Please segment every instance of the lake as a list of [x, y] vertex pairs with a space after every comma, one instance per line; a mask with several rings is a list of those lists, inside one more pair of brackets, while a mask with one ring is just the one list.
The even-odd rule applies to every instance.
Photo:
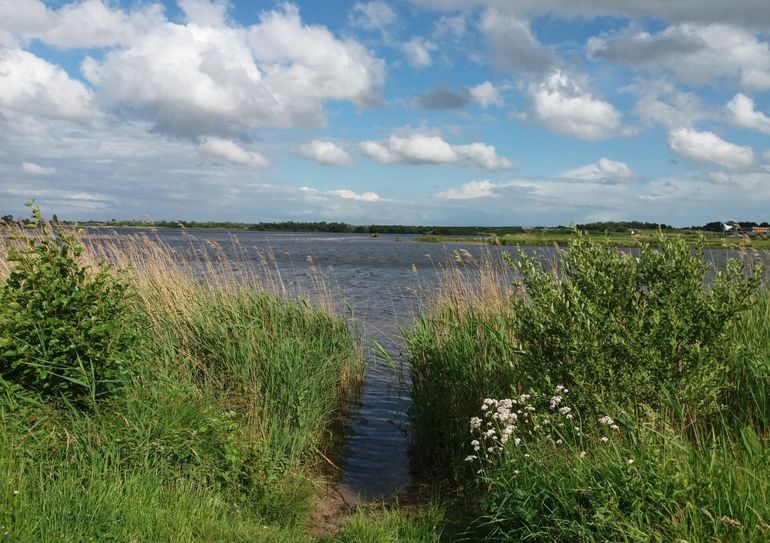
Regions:
[[[152, 230], [117, 228], [108, 231], [123, 235], [158, 236], [177, 252], [186, 253], [208, 246], [218, 247], [237, 265], [261, 266], [259, 255], [272, 254], [271, 267], [289, 287], [311, 288], [315, 269], [322, 274], [331, 288], [338, 308], [350, 316], [363, 335], [368, 370], [361, 394], [350, 403], [347, 415], [342, 422], [344, 439], [334, 459], [342, 471], [340, 485], [349, 496], [361, 496], [365, 499], [388, 499], [407, 487], [411, 481], [407, 450], [406, 413], [410, 405], [408, 371], [401, 366], [399, 326], [407, 326], [442, 278], [446, 263], [455, 260], [457, 251], [467, 251], [466, 260], [487, 254], [498, 260], [502, 251], [515, 252], [516, 248], [467, 243], [440, 244], [415, 242], [413, 236], [337, 234], [241, 232], [230, 233], [218, 230], [200, 229], [178, 230], [174, 229]], [[722, 249], [706, 251], [706, 258], [720, 268], [731, 252]], [[551, 247], [525, 248], [526, 253], [541, 255], [546, 261], [553, 258], [555, 249]], [[389, 363], [376, 355], [372, 339], [384, 347], [396, 363]]]

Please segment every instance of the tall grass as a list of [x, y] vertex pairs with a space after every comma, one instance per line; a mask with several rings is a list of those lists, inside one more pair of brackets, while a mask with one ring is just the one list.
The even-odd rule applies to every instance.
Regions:
[[452, 473], [454, 465], [460, 465], [465, 445], [464, 433], [468, 425], [468, 413], [477, 408], [479, 391], [501, 395], [509, 394], [515, 371], [513, 361], [519, 350], [512, 335], [514, 317], [509, 302], [513, 289], [507, 267], [486, 252], [478, 261], [466, 253], [454, 252], [453, 260], [445, 271], [443, 281], [428, 300], [426, 310], [416, 318], [412, 328], [405, 332], [405, 342], [410, 364], [413, 402], [409, 415], [412, 463], [415, 469], [434, 472], [435, 477]]
[[[520, 290], [508, 289], [508, 302], [487, 304], [473, 280], [463, 282], [461, 271], [445, 286], [458, 295], [441, 294], [405, 335], [413, 385], [411, 420], [413, 453], [428, 469], [453, 476], [463, 490], [467, 541], [767, 541], [770, 537], [770, 442], [768, 438], [770, 370], [770, 292], [766, 287], [749, 297], [751, 281], [745, 282], [736, 266], [712, 286], [703, 285], [705, 270], [683, 246], [654, 252], [648, 267], [592, 247], [576, 248], [572, 262], [558, 262], [562, 274], [572, 265], [574, 275], [540, 275], [525, 267]], [[521, 398], [524, 392], [544, 400], [526, 419], [520, 399], [518, 417], [492, 419], [483, 399]], [[632, 288], [636, 264], [647, 270], [639, 295]], [[675, 361], [680, 352], [696, 370], [689, 378]], [[613, 359], [636, 345], [633, 364]], [[601, 414], [614, 416], [613, 431], [597, 420]], [[510, 429], [483, 436], [505, 420]], [[613, 367], [611, 374], [592, 375], [592, 361], [595, 369]], [[690, 393], [704, 388], [703, 402]], [[496, 280], [508, 282], [507, 273], [497, 273]], [[605, 393], [613, 381], [619, 389]], [[553, 392], [562, 383], [569, 391]], [[459, 294], [469, 289], [477, 292], [470, 296]]]
[[[129, 283], [141, 336], [138, 360], [125, 373], [116, 393], [86, 412], [51, 403], [0, 380], [0, 541], [305, 541], [318, 479], [316, 467], [330, 438], [328, 429], [335, 411], [361, 375], [360, 351], [344, 322], [333, 314], [330, 294], [318, 276], [310, 279], [318, 288], [306, 295], [288, 290], [266, 254], [256, 267], [240, 247], [233, 262], [218, 248], [192, 242], [188, 250], [178, 253], [161, 241], [142, 236], [81, 238], [85, 247], [79, 259], [95, 270], [99, 259], [107, 259]], [[2, 256], [14, 242], [42, 233], [20, 231], [0, 244], [0, 280], [7, 276], [14, 265]]]

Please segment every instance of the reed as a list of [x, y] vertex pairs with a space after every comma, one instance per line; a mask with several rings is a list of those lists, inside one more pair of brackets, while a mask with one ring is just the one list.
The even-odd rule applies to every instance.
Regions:
[[[505, 297], [486, 295], [475, 277], [483, 271], [455, 271], [405, 336], [413, 389], [411, 420], [413, 454], [429, 474], [439, 473], [453, 478], [448, 494], [463, 497], [456, 504], [466, 532], [459, 540], [518, 541], [765, 541], [770, 535], [770, 443], [768, 439], [770, 368], [770, 293], [766, 286], [749, 295], [758, 275], [736, 266], [714, 280], [684, 245], [666, 248], [670, 240], [660, 240], [661, 249], [638, 258], [617, 256], [604, 246], [572, 247], [572, 261], [566, 252], [554, 263], [560, 275], [531, 265], [519, 267], [522, 291], [505, 285]], [[685, 366], [669, 364], [669, 353], [688, 353], [694, 373], [689, 377], [680, 373]], [[643, 286], [642, 296], [633, 284], [637, 277]], [[496, 274], [497, 279], [508, 280], [510, 271]], [[627, 364], [627, 354], [639, 362]]]
[[[129, 283], [139, 334], [138, 357], [124, 373], [115, 393], [88, 412], [50, 403], [0, 378], [0, 540], [35, 541], [308, 541], [307, 528], [320, 479], [317, 468], [331, 436], [328, 429], [337, 408], [361, 378], [360, 348], [343, 321], [335, 315], [330, 291], [319, 275], [308, 277], [309, 291], [288, 288], [269, 254], [252, 256], [233, 238], [232, 247], [222, 248], [190, 239], [187, 248], [178, 252], [158, 238], [141, 235], [121, 238], [110, 234], [77, 234], [84, 249], [78, 260], [94, 271], [102, 259], [111, 263], [113, 272]], [[14, 264], [7, 259], [9, 249], [35, 237], [57, 235], [42, 229], [14, 231], [0, 242], [0, 281], [8, 276]]]

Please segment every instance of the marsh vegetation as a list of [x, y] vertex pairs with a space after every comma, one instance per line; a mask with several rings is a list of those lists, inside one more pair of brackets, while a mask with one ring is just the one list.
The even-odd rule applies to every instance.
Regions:
[[364, 506], [329, 534], [316, 531], [315, 509], [324, 492], [334, 415], [362, 380], [362, 341], [335, 310], [332, 293], [320, 276], [311, 276], [309, 289], [294, 288], [276, 274], [269, 256], [247, 259], [241, 246], [227, 256], [213, 243], [184, 253], [145, 235], [90, 238], [46, 223], [35, 209], [31, 227], [5, 232], [0, 268], [0, 541], [262, 541], [269, 542], [600, 541], [766, 541], [770, 535], [770, 296], [762, 282], [757, 252], [713, 270], [689, 241], [663, 237], [634, 251], [618, 251], [589, 237], [575, 236], [546, 263], [520, 252], [504, 261], [458, 250], [412, 324], [403, 327], [404, 357], [411, 375], [410, 441], [412, 466], [424, 483], [423, 493], [386, 506]]

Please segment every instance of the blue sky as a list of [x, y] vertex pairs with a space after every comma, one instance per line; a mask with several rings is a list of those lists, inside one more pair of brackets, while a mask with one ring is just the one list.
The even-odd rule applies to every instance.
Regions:
[[0, 214], [23, 215], [23, 203], [34, 196], [47, 212], [71, 219], [330, 220], [355, 223], [543, 225], [631, 219], [689, 225], [728, 219], [770, 220], [770, 11], [765, 0], [652, 0], [467, 0], [319, 1], [133, 0], [0, 0]]

